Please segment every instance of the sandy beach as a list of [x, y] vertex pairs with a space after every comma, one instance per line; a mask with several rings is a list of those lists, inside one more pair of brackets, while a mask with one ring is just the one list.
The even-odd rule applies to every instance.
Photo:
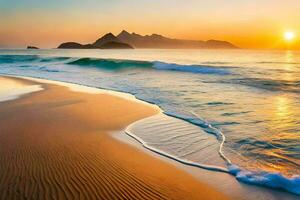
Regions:
[[160, 112], [158, 108], [149, 104], [142, 103], [110, 94], [94, 94], [87, 92], [73, 91], [64, 86], [39, 82], [17, 78], [0, 77], [0, 87], [4, 87], [8, 80], [25, 86], [32, 85], [40, 85], [43, 90], [24, 95], [17, 99], [8, 101], [0, 102], [0, 199], [6, 200], [11, 199], [189, 199], [227, 199], [224, 195], [208, 185], [200, 182], [184, 171], [168, 163], [151, 156], [136, 148], [115, 139], [112, 134], [122, 131], [130, 124], [140, 119], [154, 115]]

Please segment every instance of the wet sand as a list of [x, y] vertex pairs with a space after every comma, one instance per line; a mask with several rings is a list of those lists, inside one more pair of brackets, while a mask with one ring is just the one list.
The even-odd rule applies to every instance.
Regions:
[[107, 94], [95, 94], [72, 91], [68, 88], [63, 86], [13, 78], [1, 77], [0, 82], [2, 88], [1, 79], [10, 79], [26, 85], [38, 84], [42, 86], [44, 90], [25, 95], [18, 99], [10, 101], [0, 102], [0, 199], [189, 199], [226, 199], [224, 195], [207, 185], [200, 182], [184, 171], [170, 164], [152, 156], [136, 148], [115, 139], [113, 135], [122, 130], [131, 123], [140, 119], [156, 114], [161, 111], [156, 107], [116, 96]]

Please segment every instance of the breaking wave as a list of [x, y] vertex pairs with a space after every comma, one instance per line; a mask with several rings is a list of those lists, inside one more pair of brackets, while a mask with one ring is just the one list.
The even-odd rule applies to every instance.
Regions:
[[22, 63], [23, 65], [27, 63], [44, 63], [60, 62], [62, 64], [71, 65], [81, 67], [88, 67], [111, 71], [115, 71], [135, 69], [149, 69], [169, 71], [185, 72], [190, 73], [204, 74], [225, 75], [232, 74], [230, 69], [233, 67], [212, 66], [208, 64], [202, 65], [184, 65], [180, 64], [170, 63], [155, 61], [152, 62], [148, 61], [126, 60], [109, 59], [95, 58], [83, 58], [61, 57], [44, 57], [28, 55], [1, 55], [0, 60], [1, 64], [5, 64]]
[[67, 64], [76, 65], [86, 67], [92, 67], [99, 68], [112, 71], [129, 69], [136, 68], [144, 68], [160, 70], [164, 70], [195, 73], [208, 74], [217, 74], [222, 75], [231, 74], [231, 73], [228, 67], [224, 68], [206, 65], [182, 65], [178, 64], [161, 62], [157, 61], [152, 62], [144, 61], [122, 60], [107, 59], [85, 58], [80, 58], [76, 60], [68, 62]]

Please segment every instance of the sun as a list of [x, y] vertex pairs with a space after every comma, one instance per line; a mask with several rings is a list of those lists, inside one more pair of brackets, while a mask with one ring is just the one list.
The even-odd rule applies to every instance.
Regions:
[[295, 37], [295, 33], [292, 31], [286, 31], [284, 34], [284, 39], [287, 41], [292, 41]]

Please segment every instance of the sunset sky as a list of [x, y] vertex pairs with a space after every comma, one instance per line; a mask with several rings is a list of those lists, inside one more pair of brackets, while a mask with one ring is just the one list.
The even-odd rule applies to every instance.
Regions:
[[[44, 48], [56, 47], [63, 41], [76, 41], [84, 43], [91, 43], [105, 33], [110, 32], [117, 34], [124, 29], [130, 32], [136, 32], [142, 34], [149, 34], [156, 33], [173, 38], [200, 40], [216, 39], [229, 41], [243, 48], [285, 48], [300, 49], [300, 0], [176, 0], [79, 0], [53, 0], [49, 1], [35, 0], [0, 0], [0, 47], [4, 48], [11, 47], [23, 47], [29, 45], [34, 45]], [[283, 34], [288, 31], [295, 32], [295, 39], [291, 41], [284, 41]]]

